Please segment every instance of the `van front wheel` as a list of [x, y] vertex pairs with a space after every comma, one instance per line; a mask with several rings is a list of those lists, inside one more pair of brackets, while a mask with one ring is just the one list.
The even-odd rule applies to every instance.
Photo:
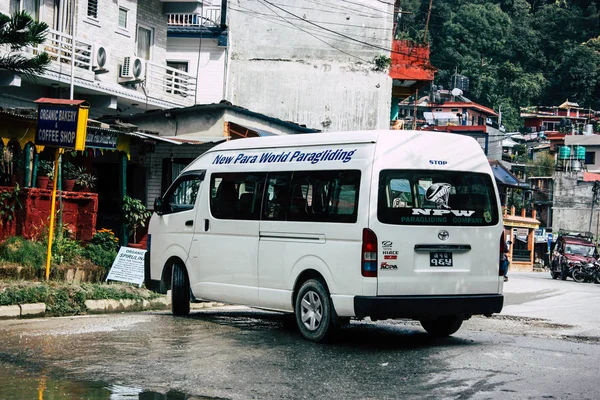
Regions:
[[303, 337], [314, 342], [320, 342], [326, 340], [332, 328], [331, 318], [332, 308], [328, 292], [321, 280], [311, 279], [305, 282], [299, 290], [296, 298], [295, 311], [296, 322]]
[[449, 336], [456, 332], [461, 327], [463, 319], [458, 316], [444, 316], [436, 319], [430, 320], [421, 320], [420, 322], [422, 326], [431, 336], [438, 337], [444, 337]]
[[173, 265], [172, 280], [172, 286], [171, 300], [172, 302], [171, 307], [173, 315], [188, 315], [190, 311], [190, 286], [188, 277], [184, 267], [181, 264], [177, 263]]

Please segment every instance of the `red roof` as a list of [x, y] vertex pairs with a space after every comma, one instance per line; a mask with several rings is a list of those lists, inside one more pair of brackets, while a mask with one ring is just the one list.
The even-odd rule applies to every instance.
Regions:
[[66, 99], [46, 98], [40, 98], [36, 100], [33, 102], [38, 103], [48, 104], [63, 105], [80, 105], [87, 102], [85, 101], [87, 100], [72, 100]]

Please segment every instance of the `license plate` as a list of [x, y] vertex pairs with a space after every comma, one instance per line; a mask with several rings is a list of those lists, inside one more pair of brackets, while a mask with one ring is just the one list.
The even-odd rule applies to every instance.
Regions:
[[452, 252], [430, 252], [430, 267], [452, 267], [453, 263]]

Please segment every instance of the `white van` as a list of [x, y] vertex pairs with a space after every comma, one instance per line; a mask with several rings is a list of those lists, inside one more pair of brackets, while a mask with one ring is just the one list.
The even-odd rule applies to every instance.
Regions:
[[295, 314], [300, 333], [309, 340], [322, 341], [336, 328], [354, 318], [406, 318], [419, 320], [428, 333], [442, 337], [456, 332], [464, 320], [475, 314], [489, 315], [500, 312], [503, 306], [501, 261], [504, 242], [501, 209], [496, 185], [489, 163], [478, 143], [468, 136], [420, 131], [361, 131], [258, 138], [229, 141], [209, 150], [191, 163], [155, 203], [155, 212], [150, 221], [145, 276], [146, 287], [165, 293], [172, 288], [172, 310], [175, 315], [189, 314], [191, 299], [238, 304]]

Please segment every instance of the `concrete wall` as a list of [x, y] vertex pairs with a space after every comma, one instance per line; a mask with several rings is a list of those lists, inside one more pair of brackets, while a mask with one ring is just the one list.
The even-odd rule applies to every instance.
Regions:
[[[593, 182], [583, 182], [583, 176], [581, 173], [567, 172], [555, 172], [554, 179], [554, 191], [552, 221], [552, 229], [557, 232], [560, 229], [580, 231], [588, 231], [590, 226], [591, 203]], [[600, 206], [595, 204], [591, 227], [591, 230], [596, 236], [598, 227]]]
[[234, 104], [265, 114], [327, 131], [362, 129], [389, 128], [391, 99], [391, 79], [386, 72], [374, 72], [372, 61], [375, 56], [385, 55], [389, 57], [392, 37], [393, 3], [374, 0], [362, 0], [361, 5], [341, 4], [336, 0], [328, 0], [318, 3], [307, 0], [279, 0], [278, 6], [303, 18], [339, 33], [384, 48], [380, 49], [361, 44], [309, 24], [274, 7], [250, 0], [240, 0], [231, 4], [228, 10], [229, 46], [227, 89], [226, 98]]
[[166, 60], [188, 62], [188, 73], [198, 77], [197, 82], [197, 87], [196, 104], [204, 104], [217, 103], [224, 99], [225, 50], [226, 49], [218, 47], [216, 39], [202, 39], [200, 44], [200, 38], [174, 38], [170, 37], [167, 42]]

